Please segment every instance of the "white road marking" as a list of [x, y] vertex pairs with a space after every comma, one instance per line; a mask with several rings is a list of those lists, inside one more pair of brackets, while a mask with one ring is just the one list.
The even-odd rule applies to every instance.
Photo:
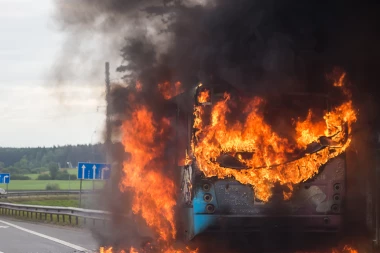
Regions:
[[[49, 236], [33, 231], [19, 226], [15, 225], [11, 223], [0, 220], [0, 222], [12, 227], [35, 235], [61, 244], [74, 249], [78, 251], [85, 252], [93, 252], [89, 250], [82, 247], [65, 241]], [[0, 253], [2, 253], [1, 251]]]
[[[0, 228], [8, 228], [10, 226], [0, 226]], [[2, 253], [1, 251], [0, 253]]]

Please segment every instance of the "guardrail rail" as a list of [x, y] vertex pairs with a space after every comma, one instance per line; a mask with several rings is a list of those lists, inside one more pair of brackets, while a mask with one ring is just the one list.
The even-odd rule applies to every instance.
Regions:
[[[107, 221], [110, 220], [110, 212], [90, 209], [77, 208], [71, 207], [48, 206], [30, 205], [20, 204], [4, 203], [0, 203], [0, 215], [10, 215], [24, 217], [32, 219], [34, 213], [35, 218], [41, 220], [44, 218], [46, 221], [50, 215], [50, 221], [53, 221], [54, 214], [56, 217], [58, 222], [63, 221], [65, 224], [65, 217], [68, 217], [68, 222], [71, 224], [79, 224], [78, 218], [83, 218], [84, 224], [85, 226], [88, 219], [93, 221], [93, 225], [95, 226], [96, 221], [102, 221], [105, 227]], [[75, 217], [73, 222], [72, 217]]]
[[[5, 194], [0, 195], [0, 198], [19, 197], [41, 196], [54, 195], [73, 195], [80, 194], [80, 190], [36, 190], [34, 191], [10, 191]], [[82, 190], [81, 194], [96, 194], [100, 192], [99, 190], [94, 190], [96, 191], [90, 190]]]

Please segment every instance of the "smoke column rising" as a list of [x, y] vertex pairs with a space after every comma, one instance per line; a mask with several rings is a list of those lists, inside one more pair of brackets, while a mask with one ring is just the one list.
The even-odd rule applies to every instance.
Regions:
[[[365, 3], [358, 6], [342, 1], [220, 0], [188, 1], [174, 0], [112, 0], [108, 1], [96, 0], [56, 0], [55, 20], [67, 35], [67, 42], [63, 47], [63, 53], [57, 60], [57, 65], [66, 68], [57, 68], [56, 72], [65, 69], [58, 77], [63, 78], [71, 78], [70, 65], [74, 70], [86, 56], [97, 57], [120, 53], [120, 65], [117, 69], [123, 76], [125, 83], [134, 85], [138, 79], [142, 84], [142, 91], [138, 100], [150, 107], [156, 118], [165, 115], [168, 104], [158, 96], [157, 84], [167, 81], [173, 82], [180, 81], [185, 89], [191, 89], [200, 82], [216, 86], [233, 87], [239, 91], [249, 91], [257, 94], [278, 93], [289, 91], [328, 92], [330, 83], [326, 82], [325, 74], [335, 66], [340, 66], [348, 72], [347, 77], [351, 82], [354, 101], [366, 115], [365, 122], [357, 123], [363, 127], [357, 131], [367, 132], [368, 128], [374, 128], [379, 124], [376, 119], [377, 104], [362, 103], [363, 99], [370, 101], [377, 93], [374, 82], [377, 78], [375, 63], [380, 55], [376, 37], [376, 27], [372, 21], [376, 19], [376, 8]], [[128, 103], [129, 90], [122, 85], [112, 88], [112, 110], [121, 120], [129, 118], [131, 109]], [[143, 238], [136, 229], [138, 220], [124, 220], [120, 217], [115, 223], [123, 224], [128, 223], [129, 230], [120, 231], [126, 226], [119, 225], [120, 230], [115, 229], [112, 244], [119, 244], [118, 240], [136, 242], [136, 238]], [[110, 199], [110, 205], [118, 214], [129, 210], [130, 196], [122, 194]], [[121, 162], [129, 156], [122, 151], [122, 147], [115, 143], [114, 159]], [[69, 56], [79, 59], [77, 64], [67, 64], [74, 62]], [[115, 186], [119, 177], [114, 176]], [[67, 55], [67, 51], [76, 53]]]

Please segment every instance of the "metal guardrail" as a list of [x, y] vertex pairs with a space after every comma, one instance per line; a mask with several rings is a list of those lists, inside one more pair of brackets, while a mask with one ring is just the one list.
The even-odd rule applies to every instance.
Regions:
[[[5, 194], [0, 195], [0, 198], [16, 197], [33, 196], [37, 196], [56, 195], [73, 195], [80, 194], [80, 191], [78, 190], [61, 190], [53, 191], [49, 190], [41, 191], [34, 190], [36, 191], [10, 191]], [[98, 191], [86, 190], [82, 190], [82, 194], [96, 194], [100, 192]]]
[[[68, 222], [71, 224], [75, 223], [77, 226], [79, 223], [78, 218], [83, 218], [84, 224], [85, 226], [88, 218], [93, 221], [93, 225], [95, 225], [95, 221], [98, 220], [102, 221], [105, 227], [106, 221], [110, 219], [110, 212], [97, 210], [79, 208], [69, 207], [47, 206], [30, 205], [18, 204], [4, 203], [0, 203], [0, 215], [10, 215], [24, 217], [29, 218], [33, 218], [33, 213], [36, 219], [43, 219], [47, 220], [50, 215], [50, 221], [53, 221], [54, 214], [57, 218], [56, 221], [60, 222], [60, 220], [66, 223], [65, 218], [68, 218]], [[72, 217], [76, 218], [73, 222]]]

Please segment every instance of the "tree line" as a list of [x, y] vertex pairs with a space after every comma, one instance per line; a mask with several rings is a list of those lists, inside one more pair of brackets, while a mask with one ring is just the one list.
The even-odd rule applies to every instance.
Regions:
[[79, 162], [93, 162], [100, 163], [105, 161], [105, 152], [103, 144], [97, 144], [93, 145], [71, 145], [47, 147], [27, 148], [14, 148], [0, 147], [0, 169], [1, 173], [11, 173], [13, 179], [29, 179], [25, 174], [40, 174], [37, 179], [65, 179], [69, 177], [67, 171], [60, 170], [60, 168], [75, 168]]

